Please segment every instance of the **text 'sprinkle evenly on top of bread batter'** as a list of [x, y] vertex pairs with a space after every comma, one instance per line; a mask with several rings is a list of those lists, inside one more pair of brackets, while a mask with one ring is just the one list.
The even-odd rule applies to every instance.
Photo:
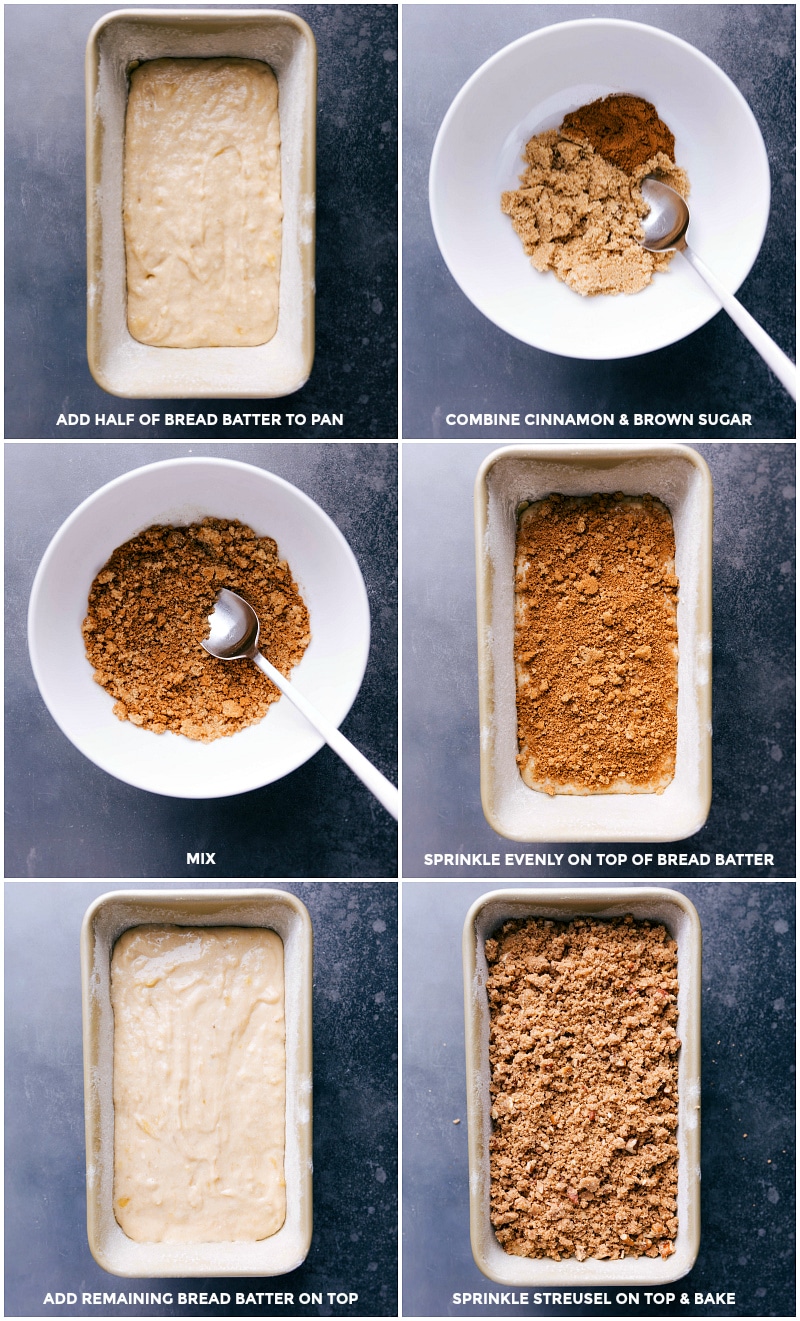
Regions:
[[125, 131], [123, 203], [126, 254], [128, 327], [134, 339], [151, 346], [181, 348], [255, 346], [268, 342], [276, 333], [278, 319], [282, 218], [278, 85], [272, 69], [261, 61], [235, 58], [166, 58], [143, 63], [131, 72]]
[[674, 777], [677, 739], [678, 647], [674, 528], [669, 510], [652, 495], [628, 496], [619, 493], [576, 497], [554, 494], [524, 506], [518, 520], [515, 563], [515, 662], [520, 775], [530, 788], [549, 794], [661, 793]]

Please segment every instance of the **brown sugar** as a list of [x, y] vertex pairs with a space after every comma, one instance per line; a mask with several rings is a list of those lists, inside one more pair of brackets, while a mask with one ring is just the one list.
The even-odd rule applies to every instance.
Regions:
[[229, 735], [261, 720], [281, 693], [248, 659], [223, 662], [207, 654], [201, 646], [219, 589], [227, 586], [251, 603], [261, 623], [260, 650], [285, 675], [299, 662], [310, 639], [309, 615], [287, 564], [280, 559], [275, 541], [236, 521], [209, 519], [184, 527], [152, 526], [116, 549], [92, 585], [83, 632], [87, 657], [95, 670], [94, 679], [115, 698], [114, 715], [160, 734], [168, 730], [202, 742]]
[[561, 135], [573, 141], [588, 141], [595, 152], [630, 175], [656, 157], [662, 154], [674, 163], [675, 142], [673, 133], [660, 118], [654, 106], [642, 98], [627, 94], [617, 94], [596, 100], [566, 115], [561, 126]]
[[502, 1248], [513, 1256], [612, 1259], [671, 1256], [677, 1231], [678, 1114], [677, 947], [663, 925], [626, 917], [605, 921], [581, 917], [568, 923], [535, 918], [508, 922], [484, 945], [489, 969], [491, 1100], [491, 1220]]
[[530, 138], [525, 149], [525, 168], [518, 188], [502, 193], [501, 210], [508, 215], [534, 268], [543, 273], [549, 270], [581, 296], [628, 294], [644, 290], [656, 272], [667, 270], [673, 252], [651, 253], [641, 246], [641, 220], [649, 211], [641, 193], [641, 180], [653, 173], [684, 196], [689, 196], [689, 178], [674, 162], [674, 137], [649, 103], [627, 94], [584, 106], [567, 116], [560, 130], [550, 130]]
[[530, 788], [553, 794], [661, 793], [674, 776], [677, 739], [677, 591], [674, 531], [669, 510], [651, 495], [632, 497], [619, 493], [576, 497], [557, 494], [524, 506], [518, 518], [515, 564], [515, 663], [520, 774]]

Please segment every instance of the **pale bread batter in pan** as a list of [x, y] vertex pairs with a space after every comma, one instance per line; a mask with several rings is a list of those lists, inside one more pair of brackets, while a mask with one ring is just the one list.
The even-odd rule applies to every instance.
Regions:
[[111, 994], [114, 1017], [114, 1212], [123, 1231], [136, 1242], [225, 1242], [262, 1240], [280, 1230], [286, 1215], [284, 1167], [286, 1084], [283, 943], [276, 933], [262, 928], [142, 926], [128, 929], [115, 944], [111, 964]]
[[282, 219], [278, 87], [274, 72], [262, 61], [234, 58], [165, 58], [142, 63], [131, 72], [125, 131], [123, 206], [127, 273], [128, 327], [135, 340], [154, 346], [183, 348], [263, 345], [275, 335], [278, 317]]

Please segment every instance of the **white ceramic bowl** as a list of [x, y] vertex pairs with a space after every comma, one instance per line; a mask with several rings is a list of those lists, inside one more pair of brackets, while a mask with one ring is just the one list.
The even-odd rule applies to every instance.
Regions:
[[563, 23], [533, 32], [502, 49], [475, 72], [451, 104], [436, 139], [430, 170], [430, 209], [437, 241], [451, 274], [472, 303], [502, 330], [537, 348], [576, 359], [617, 359], [652, 351], [677, 341], [705, 324], [720, 309], [716, 298], [679, 255], [642, 293], [581, 298], [553, 275], [535, 272], [510, 221], [500, 210], [500, 193], [517, 186], [525, 144], [533, 134], [559, 126], [565, 113], [599, 97], [624, 91], [650, 100], [675, 134], [677, 163], [687, 170], [691, 184], [689, 243], [727, 287], [734, 292], [751, 269], [763, 239], [769, 213], [770, 183], [766, 151], [756, 120], [738, 89], [714, 63], [692, 46], [660, 29], [620, 20], [592, 19]]
[[312, 640], [290, 678], [300, 691], [338, 725], [344, 718], [358, 693], [368, 658], [370, 627], [367, 594], [358, 565], [345, 539], [326, 513], [300, 490], [268, 471], [228, 459], [194, 457], [160, 462], [128, 472], [95, 492], [75, 510], [52, 539], [36, 574], [29, 606], [28, 630], [31, 661], [40, 692], [53, 718], [72, 743], [98, 766], [127, 783], [149, 791], [180, 798], [214, 798], [241, 793], [269, 784], [301, 766], [324, 742], [285, 697], [273, 705], [262, 722], [206, 745], [169, 732], [159, 735], [118, 720], [112, 713], [114, 699], [94, 682], [81, 631], [92, 581], [114, 549], [152, 524], [186, 525], [208, 516], [236, 519], [275, 539], [309, 609]]

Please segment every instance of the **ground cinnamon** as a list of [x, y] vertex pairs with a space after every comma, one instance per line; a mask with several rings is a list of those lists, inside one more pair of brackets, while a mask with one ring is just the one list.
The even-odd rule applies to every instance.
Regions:
[[234, 733], [262, 719], [281, 693], [248, 659], [223, 662], [209, 655], [201, 646], [220, 587], [228, 587], [243, 596], [254, 608], [261, 623], [260, 648], [284, 675], [299, 662], [310, 639], [309, 615], [287, 564], [280, 559], [275, 541], [236, 521], [207, 518], [201, 523], [178, 527], [154, 525], [116, 549], [92, 585], [83, 632], [87, 657], [95, 670], [94, 679], [116, 699], [113, 711], [117, 717], [159, 734], [168, 730], [203, 742]]
[[607, 921], [581, 917], [567, 924], [539, 918], [508, 922], [485, 943], [491, 1024], [489, 1045], [493, 1131], [490, 1141], [492, 1225], [503, 1249], [514, 1256], [619, 1260], [628, 1257], [671, 1257], [677, 1232], [678, 1127], [677, 946], [663, 925], [626, 917]]
[[596, 152], [628, 174], [632, 174], [640, 167], [661, 153], [674, 162], [675, 139], [669, 128], [660, 118], [654, 106], [642, 98], [628, 94], [615, 94], [594, 101], [566, 115], [561, 126], [561, 135], [572, 141], [588, 141]]
[[650, 494], [632, 498], [619, 493], [576, 497], [554, 494], [526, 506], [519, 516], [515, 566], [515, 657], [520, 775], [530, 788], [553, 794], [661, 793], [674, 776], [677, 738], [677, 590], [674, 531], [669, 510]]

